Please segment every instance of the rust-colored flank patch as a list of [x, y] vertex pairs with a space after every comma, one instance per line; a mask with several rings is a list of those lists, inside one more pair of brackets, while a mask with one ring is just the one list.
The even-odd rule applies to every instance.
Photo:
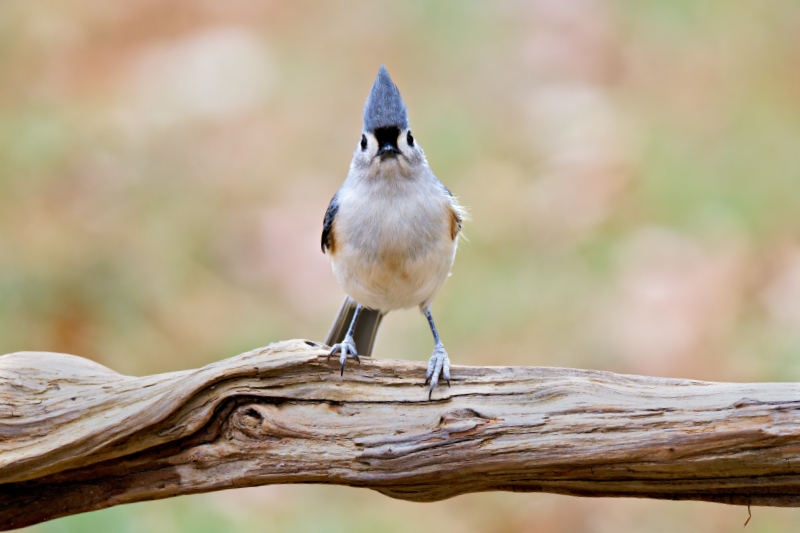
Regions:
[[450, 206], [450, 234], [452, 239], [455, 240], [460, 228], [459, 217], [455, 209]]
[[328, 236], [328, 242], [327, 244], [330, 254], [333, 255], [336, 253], [336, 244], [337, 244], [335, 228], [335, 220], [331, 227]]

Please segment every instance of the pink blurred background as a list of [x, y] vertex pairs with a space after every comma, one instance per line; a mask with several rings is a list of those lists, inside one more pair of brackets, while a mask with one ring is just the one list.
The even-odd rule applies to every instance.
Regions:
[[[59, 351], [88, 357], [125, 374], [141, 375], [195, 367], [285, 338], [323, 338], [343, 296], [318, 245], [325, 207], [343, 179], [360, 135], [362, 106], [380, 63], [385, 63], [408, 103], [412, 127], [435, 173], [473, 212], [452, 275], [433, 307], [453, 364], [567, 366], [718, 381], [800, 380], [800, 4], [792, 0], [732, 2], [560, 0], [404, 2], [203, 0], [5, 1], [0, 4], [0, 353], [27, 350]], [[129, 505], [34, 526], [38, 532], [105, 531], [320, 531], [607, 532], [728, 531], [742, 527], [748, 511], [721, 505], [630, 500], [594, 500], [535, 494], [476, 494], [427, 505], [395, 501], [366, 490], [315, 486], [272, 486]], [[375, 350], [378, 357], [427, 360], [433, 347], [426, 323], [413, 309], [387, 317]], [[800, 510], [754, 508], [748, 532], [794, 532], [800, 527]]]

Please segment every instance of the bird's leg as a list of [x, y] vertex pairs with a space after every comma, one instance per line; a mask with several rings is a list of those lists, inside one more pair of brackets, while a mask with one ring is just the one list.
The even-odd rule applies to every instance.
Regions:
[[340, 375], [343, 375], [344, 368], [348, 355], [352, 355], [360, 365], [360, 360], [357, 353], [353, 336], [359, 314], [362, 308], [362, 307], [359, 303], [356, 307], [350, 326], [343, 341], [334, 345], [328, 355], [328, 360], [331, 358], [329, 357], [338, 351], [341, 353], [340, 360], [341, 368]]
[[437, 332], [429, 307], [425, 307], [424, 313], [429, 323], [435, 342], [435, 346], [433, 354], [429, 361], [425, 384], [427, 384], [430, 379], [429, 400], [431, 397], [433, 389], [438, 382], [440, 374], [445, 378], [450, 387], [450, 374], [449, 370], [450, 364], [447, 352], [446, 352]]

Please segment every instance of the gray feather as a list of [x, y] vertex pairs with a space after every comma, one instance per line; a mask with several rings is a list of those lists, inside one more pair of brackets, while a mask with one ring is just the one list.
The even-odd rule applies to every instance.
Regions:
[[323, 227], [323, 231], [321, 237], [321, 244], [322, 252], [325, 253], [330, 247], [330, 234], [333, 223], [338, 212], [339, 206], [336, 195], [335, 194], [330, 202], [324, 218]]
[[379, 128], [395, 126], [401, 130], [407, 129], [409, 127], [407, 110], [399, 91], [391, 79], [385, 67], [381, 65], [378, 73], [364, 107], [363, 118], [363, 128], [365, 132], [372, 132]]

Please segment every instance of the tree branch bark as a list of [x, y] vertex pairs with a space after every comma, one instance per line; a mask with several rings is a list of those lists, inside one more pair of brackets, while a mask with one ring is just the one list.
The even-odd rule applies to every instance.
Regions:
[[271, 483], [329, 483], [374, 489], [390, 497], [416, 501], [435, 501], [470, 492], [495, 490], [720, 502], [739, 505], [800, 506], [800, 385], [792, 383], [734, 384], [620, 375], [607, 372], [537, 367], [453, 367], [453, 388], [439, 386], [427, 401], [424, 363], [363, 358], [360, 367], [349, 364], [343, 379], [336, 370], [337, 361], [326, 362], [325, 351], [305, 341], [286, 341], [193, 370], [143, 377], [123, 376], [91, 361], [70, 355], [26, 352], [0, 356], [0, 530], [14, 529], [50, 519], [131, 502]]

